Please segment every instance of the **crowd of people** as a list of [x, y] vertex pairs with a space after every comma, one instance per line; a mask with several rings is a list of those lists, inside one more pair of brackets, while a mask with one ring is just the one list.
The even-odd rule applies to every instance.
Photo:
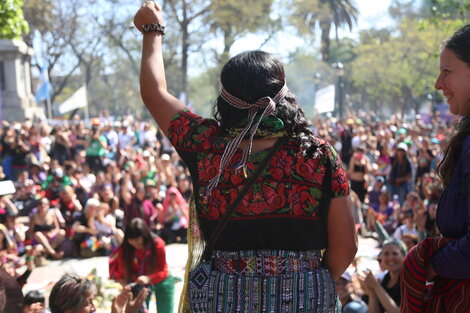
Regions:
[[[71, 120], [52, 125], [30, 120], [12, 123], [4, 121], [0, 134], [0, 251], [1, 265], [20, 285], [24, 285], [31, 271], [52, 259], [83, 258], [98, 255], [110, 256], [110, 277], [123, 285], [122, 293], [113, 300], [112, 312], [137, 312], [151, 291], [157, 295], [157, 312], [173, 312], [174, 284], [165, 257], [165, 244], [191, 242], [198, 238], [209, 243], [231, 201], [238, 202], [239, 187], [259, 163], [270, 163], [265, 177], [253, 184], [252, 197], [233, 213], [231, 226], [212, 247], [211, 291], [196, 290], [194, 282], [182, 302], [184, 312], [194, 311], [195, 305], [203, 312], [210, 311], [209, 305], [232, 312], [237, 305], [258, 312], [266, 311], [253, 301], [260, 296], [259, 289], [243, 289], [242, 281], [251, 286], [260, 275], [271, 282], [269, 293], [261, 292], [264, 302], [284, 298], [274, 310], [295, 309], [303, 302], [294, 295], [291, 282], [282, 275], [293, 277], [307, 304], [316, 303], [335, 313], [342, 306], [344, 312], [399, 312], [403, 293], [400, 272], [411, 256], [406, 254], [417, 245], [421, 248], [426, 239], [441, 234], [436, 224], [438, 201], [455, 181], [445, 174], [443, 183], [437, 173], [438, 164], [443, 163], [453, 171], [461, 151], [444, 150], [451, 130], [467, 131], [468, 120], [444, 119], [437, 112], [426, 121], [419, 118], [405, 122], [397, 115], [385, 121], [377, 119], [372, 112], [364, 112], [339, 120], [323, 117], [307, 122], [294, 97], [287, 88], [281, 62], [269, 54], [257, 51], [240, 54], [226, 63], [221, 75], [222, 90], [216, 104], [218, 123], [185, 110], [185, 106], [167, 93], [164, 70], [160, 61], [163, 29], [150, 20], [162, 21], [161, 8], [148, 1], [136, 15], [135, 24], [150, 25], [154, 34], [144, 36], [141, 96], [157, 123], [135, 120], [129, 116], [118, 119], [94, 118], [88, 124], [75, 115]], [[65, 274], [53, 287], [48, 304], [51, 312], [94, 312], [93, 287], [86, 279]], [[358, 269], [354, 256], [357, 250], [356, 233], [376, 238], [382, 251], [377, 256], [379, 272]], [[432, 263], [425, 266], [426, 279], [434, 279], [440, 272], [451, 277], [460, 270], [436, 268]], [[23, 312], [41, 312], [44, 308], [42, 296], [33, 293]], [[453, 47], [449, 44], [440, 61], [454, 63]], [[447, 264], [454, 248], [435, 257], [437, 264]], [[449, 85], [440, 77], [435, 87], [446, 92]], [[451, 105], [452, 114], [468, 116], [468, 108], [461, 112]], [[259, 157], [268, 147], [277, 158]], [[449, 146], [462, 147], [456, 136]], [[190, 259], [189, 265], [195, 270], [201, 264]], [[247, 73], [252, 76], [243, 83], [238, 78]], [[276, 262], [293, 266], [270, 267]], [[195, 204], [189, 205], [193, 189]], [[229, 162], [235, 156], [237, 169]], [[253, 88], [251, 81], [264, 82]], [[313, 285], [303, 284], [303, 280], [313, 281]], [[320, 295], [314, 290], [324, 285]], [[464, 255], [458, 262], [468, 262]], [[249, 130], [251, 138], [243, 138]], [[232, 292], [242, 295], [234, 299]], [[352, 260], [353, 270], [347, 269]], [[257, 109], [265, 110], [256, 116]], [[249, 267], [254, 262], [260, 266]]]
[[3, 120], [0, 136], [1, 161], [0, 170], [0, 180], [4, 184], [0, 189], [0, 254], [2, 267], [9, 270], [23, 285], [34, 267], [46, 264], [51, 260], [66, 258], [81, 258], [109, 254], [124, 243], [126, 225], [136, 218], [143, 220], [151, 233], [157, 235], [165, 244], [186, 242], [186, 230], [188, 223], [188, 203], [192, 192], [189, 173], [170, 144], [151, 123], [125, 119], [112, 122], [107, 119], [94, 119], [87, 125], [77, 116], [72, 119], [52, 126], [42, 122], [28, 120], [21, 123], [9, 123]]
[[[165, 243], [185, 242], [189, 216], [188, 209], [192, 189], [188, 170], [167, 140], [151, 123], [128, 120], [116, 121], [94, 119], [88, 127], [78, 116], [72, 120], [55, 126], [26, 121], [22, 123], [3, 123], [1, 137], [2, 165], [0, 169], [1, 181], [13, 181], [16, 192], [0, 196], [0, 250], [3, 268], [10, 268], [20, 281], [26, 282], [25, 276], [36, 266], [40, 266], [52, 259], [67, 257], [88, 257], [96, 255], [108, 255], [123, 244], [126, 224], [135, 218], [141, 218], [153, 233], [163, 238]], [[316, 133], [334, 146], [347, 166], [347, 172], [351, 185], [355, 221], [358, 232], [364, 236], [374, 236], [382, 242], [390, 238], [401, 240], [410, 248], [426, 237], [437, 235], [439, 231], [435, 223], [437, 202], [443, 189], [435, 170], [442, 157], [442, 144], [455, 121], [440, 120], [438, 113], [428, 124], [419, 119], [405, 123], [396, 117], [382, 122], [365, 113], [342, 120], [317, 118], [311, 122], [311, 127]], [[30, 264], [28, 270], [23, 273], [26, 264]], [[359, 286], [358, 295], [364, 293]], [[368, 293], [371, 288], [362, 288]]]

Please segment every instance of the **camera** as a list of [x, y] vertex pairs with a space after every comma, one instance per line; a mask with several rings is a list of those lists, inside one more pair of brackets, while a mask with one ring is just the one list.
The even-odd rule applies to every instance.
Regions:
[[137, 283], [131, 283], [130, 285], [132, 294], [134, 299], [135, 299], [140, 292], [144, 287], [145, 286]]

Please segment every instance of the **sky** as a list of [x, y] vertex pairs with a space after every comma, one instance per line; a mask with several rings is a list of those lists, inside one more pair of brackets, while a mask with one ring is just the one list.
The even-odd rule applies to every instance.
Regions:
[[[357, 26], [351, 33], [348, 28], [338, 30], [339, 37], [357, 37], [358, 30], [374, 27], [381, 28], [389, 25], [393, 22], [388, 13], [388, 9], [392, 0], [354, 0], [360, 13]], [[303, 45], [304, 41], [292, 34], [281, 34], [282, 39], [274, 40], [265, 46], [262, 47], [263, 50], [282, 56], [286, 56], [289, 52], [294, 50], [298, 47]], [[234, 44], [231, 51], [231, 55], [235, 55], [243, 51], [257, 49], [263, 41], [263, 39], [255, 35], [250, 35], [245, 38], [241, 39]], [[279, 46], [278, 42], [282, 42], [283, 44]], [[333, 28], [331, 32], [335, 32]]]

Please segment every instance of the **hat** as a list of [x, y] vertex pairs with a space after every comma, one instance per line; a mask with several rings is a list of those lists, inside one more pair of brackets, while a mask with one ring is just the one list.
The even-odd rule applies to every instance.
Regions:
[[162, 154], [161, 156], [161, 160], [165, 161], [169, 161], [170, 160], [170, 156], [169, 155], [165, 153], [166, 154]]
[[401, 149], [402, 150], [406, 152], [408, 151], [408, 145], [406, 143], [402, 142], [400, 142], [396, 147], [397, 150]]
[[5, 269], [0, 268], [0, 312], [17, 313], [21, 313], [23, 309], [24, 301], [23, 294], [20, 286], [12, 276], [4, 270]]
[[352, 278], [350, 274], [346, 271], [341, 275], [340, 279], [341, 278], [349, 282], [352, 282]]
[[52, 176], [59, 178], [63, 178], [63, 172], [62, 168], [56, 168], [56, 169], [52, 171]]
[[379, 182], [383, 184], [385, 183], [385, 178], [382, 176], [380, 175], [375, 178], [375, 182]]

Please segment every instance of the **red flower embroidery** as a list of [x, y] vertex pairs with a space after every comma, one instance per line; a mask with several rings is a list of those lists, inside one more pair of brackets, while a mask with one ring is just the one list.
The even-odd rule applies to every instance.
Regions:
[[[171, 125], [171, 129], [170, 134], [171, 132], [172, 142], [177, 146], [183, 146], [185, 137], [187, 136], [189, 131], [193, 128], [191, 128], [191, 123], [192, 121], [184, 116], [180, 116], [180, 117], [174, 120]], [[187, 144], [190, 141], [186, 141]]]
[[289, 156], [287, 151], [283, 150], [279, 152], [280, 156], [270, 161], [270, 165], [273, 167], [269, 170], [272, 174], [274, 179], [282, 179], [283, 175], [289, 176], [291, 172], [291, 167], [293, 163], [293, 160], [291, 156]]
[[211, 157], [210, 155], [206, 155], [206, 157], [201, 160], [198, 161], [198, 170], [199, 180], [201, 183], [205, 183], [211, 180], [211, 179], [217, 175], [219, 169], [221, 157], [220, 155], [214, 155]]
[[237, 185], [241, 184], [243, 180], [243, 179], [239, 174], [238, 172], [234, 170], [234, 171], [230, 176], [230, 180], [232, 184]]
[[290, 190], [288, 195], [289, 199], [290, 206], [293, 210], [293, 214], [297, 216], [305, 216], [307, 209], [312, 203], [312, 198], [309, 192], [309, 187], [305, 186], [293, 185], [291, 190]]
[[202, 149], [209, 149], [211, 148], [211, 144], [209, 138], [211, 138], [216, 132], [214, 128], [215, 127], [207, 127], [205, 130], [196, 136], [195, 135], [195, 140], [198, 144], [199, 145], [195, 148]]
[[346, 174], [343, 168], [340, 166], [341, 167], [337, 167], [335, 172], [333, 173], [332, 188], [335, 194], [334, 196], [340, 196], [347, 195], [349, 192], [349, 185]]
[[319, 166], [319, 158], [308, 159], [302, 158], [297, 161], [297, 163], [295, 166], [296, 173], [310, 182], [321, 183], [326, 169], [324, 165]]
[[251, 190], [243, 200], [241, 204], [241, 209], [242, 210], [238, 211], [244, 215], [249, 215], [249, 216], [262, 214], [263, 212], [267, 210], [267, 206], [262, 192], [257, 191], [259, 192], [252, 193]]
[[283, 184], [279, 184], [277, 190], [275, 190], [272, 186], [266, 185], [265, 184], [262, 188], [267, 206], [267, 213], [272, 213], [276, 211], [277, 209], [281, 208], [285, 205], [286, 201], [285, 190], [285, 185]]
[[225, 213], [228, 205], [226, 197], [221, 193], [219, 189], [214, 189], [209, 199], [209, 202], [207, 208], [207, 214], [206, 216], [211, 219], [216, 219], [223, 216]]

